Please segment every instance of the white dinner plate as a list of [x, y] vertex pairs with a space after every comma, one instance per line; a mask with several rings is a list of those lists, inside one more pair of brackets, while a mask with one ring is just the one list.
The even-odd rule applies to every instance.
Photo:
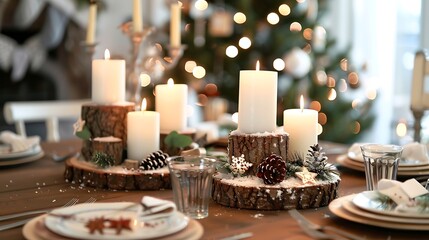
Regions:
[[376, 213], [364, 210], [358, 207], [351, 201], [353, 199], [348, 199], [342, 202], [342, 206], [348, 211], [357, 215], [368, 218], [381, 221], [385, 221], [401, 223], [405, 223], [407, 224], [411, 222], [417, 224], [429, 224], [429, 218], [416, 218], [400, 217], [381, 214]]
[[[65, 208], [56, 209], [51, 213], [60, 214], [74, 214], [73, 219], [67, 218], [55, 217], [49, 214], [45, 219], [45, 224], [48, 229], [60, 235], [73, 238], [84, 239], [106, 239], [110, 240], [125, 239], [148, 239], [166, 236], [184, 229], [188, 224], [189, 218], [184, 215], [180, 212], [176, 212], [170, 216], [162, 218], [150, 220], [144, 222], [138, 221], [137, 214], [138, 210], [141, 206], [139, 204], [128, 202], [117, 202], [115, 203], [103, 203], [81, 204]], [[131, 219], [130, 226], [132, 230], [123, 229], [119, 235], [114, 228], [103, 228], [103, 233], [96, 231], [91, 234], [85, 225], [91, 220], [102, 217], [115, 220], [121, 219]], [[106, 226], [110, 225], [106, 222]]]
[[[427, 161], [422, 161], [414, 159], [400, 159], [399, 163], [399, 167], [408, 167], [425, 166], [429, 168], [429, 162]], [[362, 154], [357, 152], [349, 151], [347, 154], [348, 158], [349, 158], [352, 160], [363, 163], [364, 160]]]
[[[402, 177], [422, 176], [429, 175], [429, 166], [427, 167], [414, 167], [416, 168], [401, 167], [401, 166], [398, 168], [398, 172], [397, 176]], [[363, 172], [365, 171], [364, 168], [363, 162], [360, 162], [352, 160], [347, 156], [349, 155], [343, 154], [345, 155], [341, 155], [336, 158], [336, 162], [342, 166], [355, 170]]]
[[328, 207], [331, 212], [335, 215], [341, 218], [354, 222], [362, 224], [393, 229], [402, 230], [410, 230], [429, 231], [429, 224], [414, 224], [411, 220], [407, 223], [400, 223], [381, 220], [368, 218], [360, 215], [354, 214], [343, 207], [345, 201], [350, 201], [355, 195], [348, 195], [350, 196], [341, 197], [334, 200], [330, 203]]
[[381, 214], [398, 217], [417, 218], [424, 218], [429, 219], [429, 211], [427, 210], [420, 212], [415, 212], [395, 211], [396, 204], [393, 201], [387, 202], [380, 199], [381, 194], [376, 191], [365, 191], [358, 194], [352, 200], [353, 204], [360, 208], [377, 214]]
[[40, 159], [44, 156], [44, 152], [42, 151], [39, 152], [39, 153], [32, 155], [20, 158], [14, 158], [0, 161], [0, 166], [10, 166], [22, 164], [35, 161]]
[[24, 151], [15, 152], [5, 153], [1, 153], [0, 156], [0, 162], [3, 161], [8, 160], [12, 160], [14, 159], [27, 157], [33, 155], [35, 155], [41, 152], [42, 150], [43, 149], [39, 146], [41, 145], [37, 145], [33, 147]]

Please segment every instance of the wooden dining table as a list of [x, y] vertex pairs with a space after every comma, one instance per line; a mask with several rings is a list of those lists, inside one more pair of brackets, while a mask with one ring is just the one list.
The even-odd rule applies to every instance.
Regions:
[[[97, 202], [140, 202], [143, 196], [151, 196], [168, 200], [173, 200], [172, 190], [168, 189], [155, 191], [115, 191], [103, 189], [97, 189], [64, 180], [64, 174], [65, 166], [64, 162], [56, 162], [52, 160], [52, 154], [64, 154], [68, 152], [79, 151], [82, 142], [76, 138], [55, 143], [51, 142], [42, 142], [42, 147], [45, 153], [45, 157], [33, 162], [19, 165], [0, 168], [0, 215], [62, 206], [72, 198], [78, 198], [80, 203], [92, 198], [97, 198]], [[250, 239], [312, 239], [301, 228], [297, 222], [290, 216], [286, 210], [266, 211], [237, 209], [222, 206], [212, 201], [209, 205], [209, 216], [198, 221], [204, 229], [202, 239], [219, 239], [244, 233], [252, 233]], [[339, 218], [329, 211], [328, 207], [300, 210], [298, 211], [309, 220], [320, 225], [336, 227], [367, 239], [429, 239], [429, 232], [421, 231], [397, 230], [372, 226], [361, 223], [353, 222]], [[338, 196], [344, 196], [365, 190], [365, 173], [340, 167], [341, 180]], [[0, 231], [0, 239], [24, 239], [21, 226], [13, 229]], [[329, 161], [334, 162], [340, 151], [335, 154], [329, 154]], [[1, 221], [0, 225], [12, 222], [17, 220]]]

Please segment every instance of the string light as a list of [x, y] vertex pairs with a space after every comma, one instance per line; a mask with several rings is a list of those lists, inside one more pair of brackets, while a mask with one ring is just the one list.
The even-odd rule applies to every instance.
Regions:
[[291, 23], [290, 27], [290, 31], [294, 31], [298, 32], [302, 30], [302, 28], [301, 24], [297, 22], [292, 22], [294, 23]]
[[200, 66], [197, 66], [193, 69], [192, 73], [195, 78], [199, 79], [203, 78], [206, 74], [206, 69], [205, 71], [204, 67]]
[[345, 79], [340, 79], [339, 84], [339, 91], [342, 92], [346, 92], [348, 88], [347, 83]]
[[289, 15], [291, 11], [290, 7], [286, 4], [281, 4], [283, 5], [280, 5], [278, 9], [280, 14], [284, 16], [285, 16]]
[[269, 13], [267, 16], [267, 20], [270, 24], [274, 25], [278, 23], [280, 19], [279, 18], [278, 14], [277, 14], [273, 12]]
[[332, 87], [329, 91], [328, 96], [328, 100], [330, 101], [334, 101], [336, 99], [337, 95], [336, 90], [333, 88]]
[[227, 47], [226, 50], [226, 55], [231, 58], [235, 58], [238, 54], [238, 50], [237, 47], [236, 47], [232, 45], [231, 45]]
[[151, 77], [147, 74], [143, 73], [141, 73], [139, 77], [141, 86], [144, 87], [145, 87], [149, 85], [151, 81]]
[[194, 5], [197, 10], [203, 11], [207, 9], [208, 8], [208, 4], [207, 1], [203, 0], [197, 0]]
[[251, 40], [247, 37], [242, 37], [239, 41], [239, 46], [243, 49], [248, 49], [251, 45]]
[[185, 71], [189, 72], [187, 73], [192, 73], [194, 68], [197, 66], [197, 65], [195, 61], [186, 61], [185, 66]]
[[274, 69], [278, 70], [276, 71], [280, 71], [284, 70], [285, 66], [285, 63], [283, 59], [279, 58], [278, 58], [273, 61], [273, 65]]
[[234, 22], [236, 22], [238, 24], [242, 24], [246, 22], [246, 18], [245, 14], [241, 12], [236, 12], [238, 13], [234, 14], [233, 18]]

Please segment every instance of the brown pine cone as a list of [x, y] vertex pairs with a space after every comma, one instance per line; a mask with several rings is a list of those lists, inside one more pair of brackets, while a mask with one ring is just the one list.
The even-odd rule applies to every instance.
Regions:
[[264, 160], [264, 161], [259, 164], [258, 168], [257, 177], [263, 179], [264, 183], [270, 185], [276, 184], [281, 182], [285, 179], [286, 173], [286, 162], [279, 156], [275, 154], [271, 154], [271, 155]]

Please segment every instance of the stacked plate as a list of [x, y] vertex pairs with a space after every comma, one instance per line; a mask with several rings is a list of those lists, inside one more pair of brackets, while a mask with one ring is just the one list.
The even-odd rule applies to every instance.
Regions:
[[369, 225], [395, 229], [429, 231], [429, 210], [408, 212], [395, 210], [395, 206], [394, 203], [383, 201], [378, 192], [374, 191], [366, 191], [361, 193], [347, 196], [336, 199], [329, 204], [329, 210], [338, 217], [352, 221]]
[[[0, 154], [0, 166], [8, 166], [26, 163], [29, 162], [35, 161], [43, 157], [44, 153], [40, 145], [35, 145], [35, 146], [23, 151], [15, 152], [5, 151], [1, 151]], [[3, 150], [4, 149], [6, 148], [4, 144], [0, 146]]]
[[[398, 171], [397, 175], [401, 177], [416, 176], [420, 176], [429, 175], [429, 161], [424, 161], [409, 159], [401, 159], [399, 163]], [[363, 158], [361, 153], [349, 151], [347, 154], [341, 155], [336, 159], [337, 163], [345, 167], [356, 170], [364, 172], [364, 165]]]
[[194, 220], [190, 219], [180, 212], [176, 211], [167, 216], [162, 216], [148, 220], [141, 221], [138, 216], [140, 204], [129, 202], [117, 202], [113, 203], [86, 203], [64, 208], [59, 208], [49, 213], [34, 219], [25, 225], [23, 229], [24, 236], [28, 239], [113, 239], [161, 239], [180, 236], [181, 239], [197, 239], [202, 236], [203, 231], [201, 225]]

